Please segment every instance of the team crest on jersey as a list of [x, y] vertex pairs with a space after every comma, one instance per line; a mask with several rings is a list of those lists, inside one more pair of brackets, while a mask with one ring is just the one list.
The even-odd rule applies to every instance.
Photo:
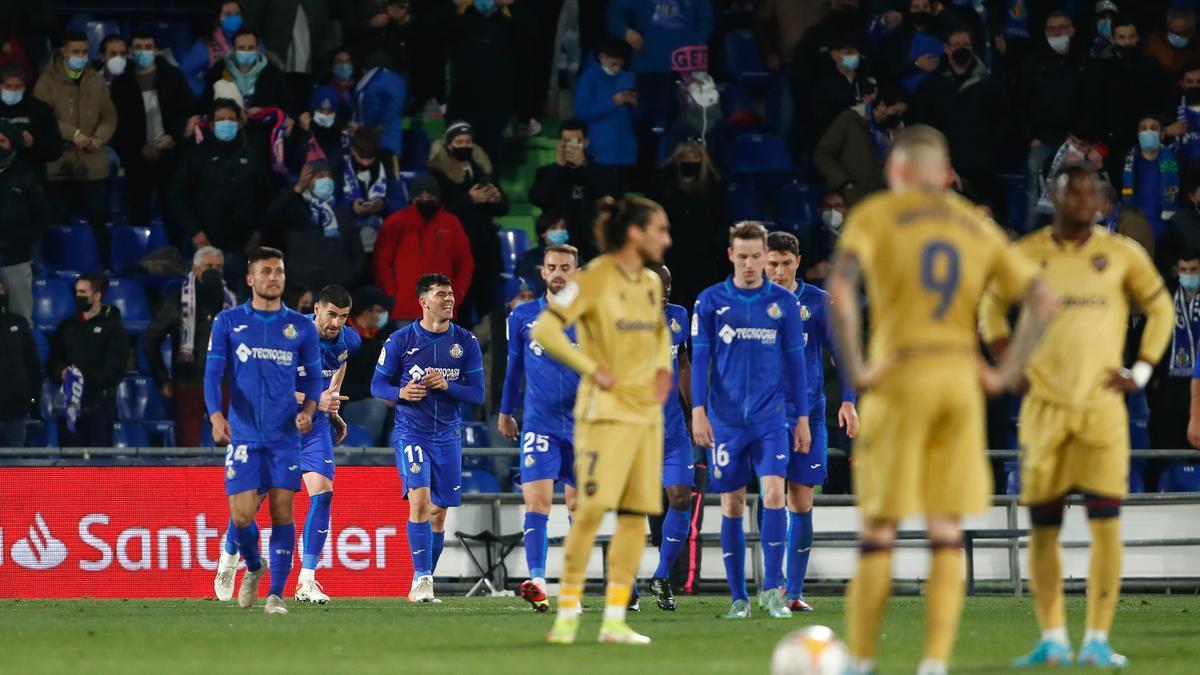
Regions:
[[534, 466], [536, 462], [534, 455], [527, 455], [524, 461], [524, 465], [526, 468], [530, 468]]
[[812, 315], [811, 310], [805, 305], [800, 305], [800, 318], [804, 321], [808, 321]]
[[285, 325], [283, 329], [283, 334], [285, 338], [290, 339], [294, 339], [298, 336], [298, 332], [294, 324], [290, 324]]
[[234, 467], [230, 466], [227, 470], [227, 479], [231, 480], [235, 478], [236, 474]]
[[463, 347], [459, 344], [455, 343], [450, 347], [449, 353], [451, 357], [456, 359], [462, 357], [463, 353]]
[[348, 349], [339, 354], [337, 359], [339, 363], [345, 363], [348, 358]]
[[1092, 265], [1097, 272], [1103, 272], [1108, 266], [1109, 262], [1107, 257], [1103, 254], [1097, 254], [1092, 257], [1091, 261]]
[[672, 318], [669, 325], [671, 332], [678, 334], [681, 330], [681, 326], [675, 318]]
[[588, 481], [585, 486], [585, 494], [588, 496], [594, 496], [598, 489], [598, 484], [594, 481]]
[[768, 316], [772, 319], [779, 319], [782, 315], [782, 311], [780, 307], [777, 303], [772, 303], [767, 307], [767, 312]]
[[419, 463], [413, 462], [409, 468], [411, 474], [419, 474], [421, 471], [421, 467]]

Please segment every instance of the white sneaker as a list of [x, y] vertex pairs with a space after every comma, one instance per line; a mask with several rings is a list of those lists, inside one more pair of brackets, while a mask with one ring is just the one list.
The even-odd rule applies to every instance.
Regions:
[[296, 589], [295, 598], [299, 602], [304, 602], [322, 605], [326, 604], [330, 601], [330, 597], [323, 592], [323, 587], [314, 579], [299, 582]]
[[266, 615], [281, 614], [287, 614], [288, 612], [281, 597], [273, 594], [268, 596], [264, 611]]
[[409, 603], [429, 602], [437, 602], [434, 595], [433, 580], [433, 576], [425, 575], [416, 579], [408, 596]]
[[243, 576], [238, 594], [238, 603], [241, 608], [248, 608], [253, 607], [257, 600], [259, 582], [266, 573], [268, 568], [266, 563], [262, 562], [259, 570], [252, 572], [248, 569]]
[[214, 585], [215, 595], [219, 601], [229, 601], [233, 595], [236, 578], [237, 568], [241, 558], [239, 553], [227, 554], [222, 547]]

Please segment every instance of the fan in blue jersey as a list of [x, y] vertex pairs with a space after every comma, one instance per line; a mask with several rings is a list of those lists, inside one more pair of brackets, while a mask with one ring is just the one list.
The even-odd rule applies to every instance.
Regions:
[[656, 599], [657, 606], [664, 611], [675, 611], [676, 605], [670, 581], [670, 572], [688, 540], [691, 521], [691, 495], [694, 484], [694, 454], [691, 436], [683, 411], [691, 408], [690, 385], [691, 368], [686, 351], [689, 321], [687, 311], [684, 307], [666, 302], [671, 294], [671, 272], [665, 265], [649, 265], [650, 269], [659, 275], [662, 281], [666, 325], [671, 332], [674, 387], [664, 406], [664, 444], [663, 483], [669, 507], [663, 519], [661, 528], [660, 559], [650, 583], [650, 589]]
[[[249, 255], [247, 281], [252, 291], [252, 301], [220, 313], [212, 326], [205, 372], [205, 399], [215, 443], [226, 445], [225, 480], [238, 551], [222, 553], [216, 586], [218, 597], [230, 598], [239, 553], [248, 567], [238, 592], [238, 604], [245, 609], [254, 605], [258, 595], [258, 584], [268, 567], [260, 558], [258, 528], [253, 519], [265, 490], [269, 498], [272, 527], [270, 538], [270, 589], [265, 610], [269, 614], [287, 614], [282, 595], [292, 564], [296, 536], [292, 510], [294, 493], [300, 486], [300, 434], [310, 432], [321, 393], [319, 338], [313, 321], [281, 305], [285, 277], [283, 254], [274, 248], [259, 248]], [[229, 374], [229, 419], [222, 413], [222, 382]], [[294, 391], [304, 392], [303, 409], [297, 414]]]
[[314, 417], [311, 431], [302, 437], [301, 472], [310, 500], [302, 536], [302, 563], [295, 595], [297, 601], [326, 605], [330, 599], [315, 578], [315, 571], [329, 534], [335, 465], [334, 446], [345, 438], [348, 427], [339, 414], [341, 401], [348, 400], [339, 393], [345, 375], [347, 359], [361, 347], [362, 339], [358, 332], [345, 326], [350, 314], [352, 302], [349, 292], [341, 286], [332, 285], [321, 290], [315, 305], [315, 314], [311, 316], [319, 333], [320, 341], [323, 392], [318, 414]]
[[[731, 229], [729, 255], [735, 271], [729, 279], [700, 292], [692, 322], [693, 352], [692, 391], [694, 399], [692, 430], [696, 444], [709, 449], [710, 489], [721, 494], [722, 514], [721, 545], [733, 602], [726, 619], [747, 619], [751, 613], [744, 571], [745, 542], [743, 524], [746, 487], [754, 475], [758, 475], [763, 509], [762, 540], [765, 575], [759, 591], [759, 605], [776, 619], [791, 616], [784, 593], [783, 564], [787, 534], [785, 503], [785, 478], [791, 452], [808, 453], [810, 443], [808, 385], [799, 304], [793, 293], [764, 279], [767, 231], [759, 222], [742, 222]], [[793, 438], [789, 439], [785, 405], [790, 391], [803, 414], [796, 419]]]
[[461, 403], [482, 404], [485, 394], [481, 349], [473, 333], [452, 323], [456, 297], [449, 278], [440, 274], [426, 274], [418, 280], [416, 291], [423, 318], [392, 334], [383, 347], [371, 384], [372, 396], [397, 402], [392, 442], [410, 511], [407, 533], [415, 572], [409, 602], [435, 602], [432, 576], [443, 547], [446, 509], [461, 505], [462, 450], [461, 439]]
[[[521, 452], [520, 475], [526, 510], [524, 521], [524, 544], [530, 579], [521, 584], [519, 593], [538, 612], [548, 611], [545, 576], [548, 537], [547, 529], [555, 481], [563, 483], [568, 512], [574, 512], [575, 491], [574, 480], [573, 409], [580, 378], [575, 371], [552, 358], [530, 334], [538, 316], [547, 304], [547, 299], [560, 291], [573, 279], [578, 269], [578, 250], [569, 245], [551, 245], [546, 248], [540, 270], [548, 292], [545, 297], [517, 306], [507, 319], [508, 359], [499, 417], [499, 432], [510, 440], [520, 440]], [[523, 387], [524, 391], [524, 423], [521, 432], [513, 415]], [[575, 331], [573, 327], [566, 330], [568, 338], [575, 344]]]
[[[828, 435], [825, 420], [824, 372], [822, 358], [823, 348], [836, 355], [836, 343], [828, 317], [830, 304], [829, 295], [822, 289], [797, 279], [800, 257], [799, 241], [794, 235], [784, 232], [772, 232], [768, 239], [767, 270], [772, 282], [793, 292], [798, 298], [804, 329], [805, 354], [808, 377], [809, 421], [812, 442], [808, 454], [792, 454], [788, 467], [787, 502], [789, 515], [787, 571], [787, 595], [791, 611], [812, 611], [812, 607], [803, 598], [803, 588], [813, 541], [813, 520], [812, 515], [814, 487], [824, 484], [827, 477], [827, 457]], [[842, 402], [838, 412], [838, 423], [850, 438], [856, 437], [858, 426], [855, 392], [851, 384], [842, 376], [841, 381]], [[790, 396], [787, 403], [789, 421], [797, 418], [801, 412]]]

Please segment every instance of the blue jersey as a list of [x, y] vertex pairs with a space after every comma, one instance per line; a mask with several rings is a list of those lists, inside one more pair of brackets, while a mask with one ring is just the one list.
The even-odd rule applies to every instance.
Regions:
[[230, 374], [230, 410], [228, 420], [231, 427], [233, 444], [275, 444], [281, 442], [299, 442], [299, 433], [295, 426], [296, 406], [292, 392], [302, 391], [309, 400], [319, 400], [322, 381], [314, 375], [320, 368], [319, 335], [312, 320], [287, 308], [272, 312], [257, 311], [247, 303], [221, 312], [214, 321], [209, 343], [205, 377], [205, 399], [209, 414], [220, 411], [222, 400], [221, 386], [223, 375]]
[[[830, 297], [827, 292], [813, 285], [800, 282], [796, 292], [803, 324], [809, 407], [807, 414], [810, 418], [824, 419], [826, 400], [824, 389], [823, 349], [828, 349], [836, 355], [837, 349], [829, 317]], [[794, 395], [787, 398], [787, 415], [790, 423], [806, 413], [797, 406]], [[855, 393], [844, 377], [841, 381], [842, 401], [855, 402]]]
[[[526, 302], [514, 309], [507, 320], [508, 360], [500, 410], [504, 414], [513, 415], [522, 386], [524, 386], [524, 412], [523, 429], [545, 434], [556, 434], [567, 439], [573, 438], [573, 409], [580, 380], [580, 375], [545, 352], [540, 344], [531, 338], [530, 334], [540, 312], [545, 309], [546, 301], [543, 296], [536, 301]], [[575, 326], [566, 329], [567, 338], [577, 347]]]
[[[332, 340], [320, 339], [319, 344], [321, 357], [322, 379], [322, 391], [328, 390], [332, 383], [333, 378], [347, 359], [361, 347], [362, 339], [360, 335], [356, 330], [344, 326], [337, 337]], [[324, 426], [328, 424], [328, 414], [319, 412], [314, 418], [314, 427], [318, 424]], [[309, 319], [314, 320], [310, 314]]]
[[786, 399], [789, 391], [797, 398], [802, 409], [809, 409], [807, 372], [804, 354], [803, 330], [798, 301], [790, 291], [768, 281], [756, 289], [738, 289], [731, 279], [701, 291], [692, 320], [693, 355], [692, 372], [692, 392], [694, 405], [703, 405], [710, 420], [720, 425], [732, 427], [751, 427], [776, 419], [784, 422]]
[[686, 436], [686, 425], [679, 397], [679, 351], [686, 342], [687, 338], [687, 327], [689, 323], [687, 311], [684, 307], [673, 304], [668, 304], [665, 309], [665, 322], [671, 334], [672, 372], [674, 386], [664, 406], [664, 429], [667, 436], [681, 432]]
[[[454, 443], [460, 438], [461, 413], [460, 402], [482, 404], [484, 397], [484, 387], [481, 351], [476, 337], [469, 331], [453, 323], [444, 333], [434, 333], [422, 328], [419, 320], [392, 334], [383, 346], [371, 384], [372, 395], [385, 400], [398, 401], [395, 410], [395, 430], [407, 438], [417, 438], [433, 443]], [[414, 402], [399, 400], [399, 390], [412, 381], [422, 379], [431, 370], [440, 372], [450, 385], [446, 391], [428, 390], [424, 399]]]

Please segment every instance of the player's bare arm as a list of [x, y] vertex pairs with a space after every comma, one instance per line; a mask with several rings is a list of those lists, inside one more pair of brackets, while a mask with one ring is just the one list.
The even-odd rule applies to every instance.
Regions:
[[797, 452], [803, 454], [808, 454], [811, 448], [811, 430], [809, 426], [809, 417], [806, 415], [798, 418], [794, 432], [793, 443], [793, 452]]
[[692, 408], [692, 433], [694, 442], [698, 445], [705, 448], [712, 448], [715, 442], [712, 427], [705, 410], [704, 406], [696, 406]]
[[848, 401], [844, 401], [839, 408], [837, 417], [839, 427], [845, 430], [846, 435], [850, 438], [855, 438], [857, 434], [859, 426], [859, 418], [855, 404]]
[[219, 446], [224, 446], [230, 444], [231, 440], [231, 428], [223, 413], [218, 411], [213, 413], [210, 417], [210, 421], [212, 430], [212, 437], [215, 443]]

